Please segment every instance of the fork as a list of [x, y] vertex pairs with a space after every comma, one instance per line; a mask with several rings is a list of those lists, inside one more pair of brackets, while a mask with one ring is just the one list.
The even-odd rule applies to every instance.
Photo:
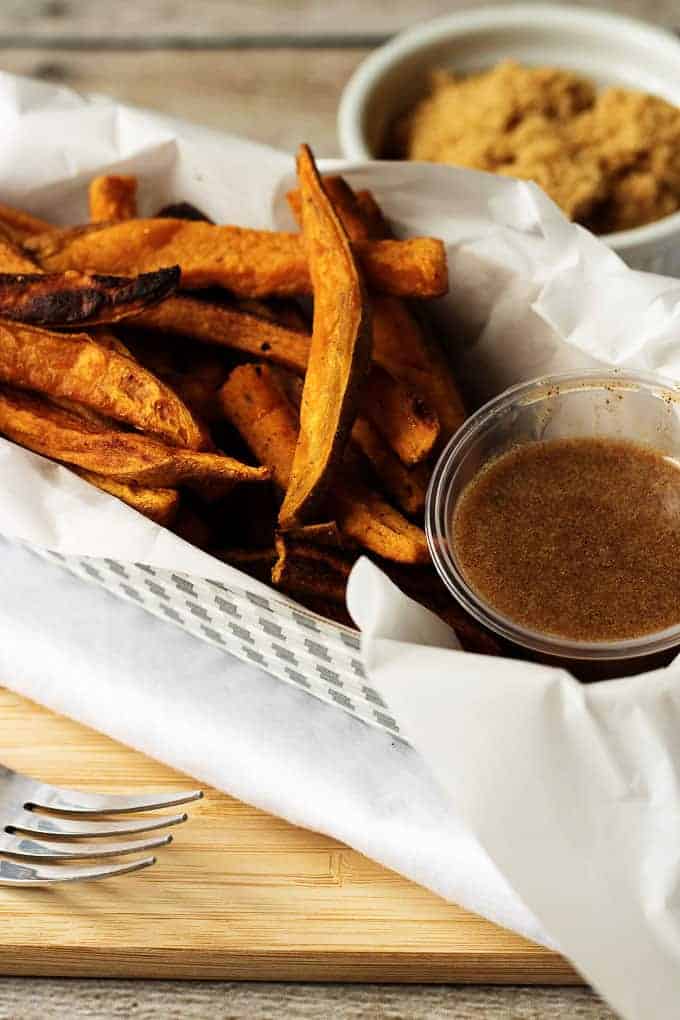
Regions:
[[[155, 864], [155, 855], [145, 856], [126, 863], [72, 866], [74, 861], [83, 861], [149, 851], [171, 843], [172, 835], [164, 834], [149, 838], [121, 841], [117, 837], [149, 832], [184, 823], [188, 818], [187, 813], [149, 816], [145, 819], [131, 819], [120, 821], [97, 819], [97, 815], [123, 815], [171, 807], [201, 799], [202, 791], [178, 792], [165, 795], [124, 796], [88, 794], [41, 783], [0, 764], [0, 885], [36, 887], [55, 883], [107, 878], [137, 871]], [[78, 840], [107, 838], [107, 842], [93, 843]]]

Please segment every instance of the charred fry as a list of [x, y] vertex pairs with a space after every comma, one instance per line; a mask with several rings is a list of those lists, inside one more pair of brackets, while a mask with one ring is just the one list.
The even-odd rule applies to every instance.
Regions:
[[146, 436], [99, 426], [49, 402], [43, 398], [2, 387], [0, 391], [0, 433], [30, 449], [53, 459], [77, 466], [89, 471], [126, 482], [152, 487], [173, 487], [184, 484], [202, 491], [217, 486], [224, 492], [239, 482], [259, 482], [267, 480], [269, 473], [266, 468], [246, 465], [224, 455], [168, 447]]
[[100, 222], [120, 222], [134, 218], [137, 214], [136, 196], [137, 192], [137, 180], [135, 176], [125, 175], [106, 174], [95, 178], [91, 181], [89, 189], [89, 206], [90, 220], [95, 223]]
[[20, 272], [16, 273], [0, 272], [0, 318], [53, 327], [68, 326], [81, 326], [115, 322], [137, 314], [142, 310], [163, 300], [173, 293], [179, 280], [179, 268], [174, 267], [132, 278], [92, 275], [73, 270], [57, 273]]
[[179, 506], [180, 498], [177, 490], [165, 488], [152, 488], [119, 482], [114, 479], [80, 469], [74, 468], [77, 474], [98, 488], [116, 497], [156, 523], [168, 527], [174, 522]]
[[366, 295], [351, 252], [348, 239], [324, 191], [310, 150], [302, 145], [298, 155], [298, 175], [302, 200], [303, 230], [314, 294], [314, 317], [312, 338], [300, 409], [300, 427], [289, 482], [280, 515], [281, 527], [304, 523], [319, 505], [329, 487], [335, 467], [342, 455], [348, 433], [354, 420], [359, 399], [359, 387], [368, 369], [371, 347], [371, 332]]
[[[186, 289], [214, 286], [224, 287], [238, 297], [297, 296], [311, 293], [312, 285], [303, 243], [298, 235], [172, 219], [136, 219], [113, 225], [72, 228], [26, 238], [25, 246], [48, 272], [69, 269], [119, 275], [135, 275], [174, 265], [182, 267], [181, 286]], [[354, 250], [369, 283], [376, 291], [421, 298], [441, 296], [447, 289], [445, 252], [441, 241], [431, 238], [413, 238], [403, 241], [393, 240], [358, 242]]]
[[17, 323], [0, 322], [0, 380], [24, 388], [36, 390], [47, 395], [76, 401], [103, 415], [153, 433], [171, 444], [199, 450], [210, 442], [207, 434], [176, 394], [149, 372], [130, 358], [95, 342], [86, 334], [59, 334]]

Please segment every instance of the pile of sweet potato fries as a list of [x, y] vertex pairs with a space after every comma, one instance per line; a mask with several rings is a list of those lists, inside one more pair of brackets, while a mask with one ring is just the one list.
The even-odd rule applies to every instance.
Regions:
[[298, 155], [298, 189], [287, 197], [301, 232], [279, 233], [215, 224], [185, 203], [160, 210], [154, 218], [136, 219], [136, 178], [106, 175], [90, 183], [90, 224], [62, 229], [20, 211], [0, 205], [0, 434], [67, 466], [87, 480], [200, 547], [281, 589], [318, 613], [347, 622], [343, 596], [352, 562], [362, 553], [370, 554], [403, 590], [447, 618], [469, 649], [493, 653], [496, 644], [457, 608], [434, 573], [421, 524], [429, 476], [438, 453], [464, 419], [463, 405], [443, 350], [429, 332], [421, 312], [426, 299], [443, 295], [448, 282], [443, 244], [432, 237], [396, 240], [370, 192], [354, 193], [342, 177], [320, 179], [310, 149], [302, 145]]

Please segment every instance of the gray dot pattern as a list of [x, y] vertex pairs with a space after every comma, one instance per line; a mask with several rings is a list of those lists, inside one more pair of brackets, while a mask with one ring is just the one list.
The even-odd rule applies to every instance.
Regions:
[[68, 557], [46, 550], [33, 548], [34, 552], [63, 567], [88, 583], [95, 583], [117, 596], [135, 604], [167, 622], [171, 622], [194, 636], [240, 659], [255, 665], [296, 688], [350, 714], [363, 722], [384, 730], [402, 743], [397, 724], [381, 696], [369, 685], [362, 659], [359, 635], [350, 629], [320, 617], [284, 600], [273, 591], [270, 597], [248, 589], [248, 577], [243, 574], [243, 586], [235, 586], [155, 568], [146, 564], [80, 557]]

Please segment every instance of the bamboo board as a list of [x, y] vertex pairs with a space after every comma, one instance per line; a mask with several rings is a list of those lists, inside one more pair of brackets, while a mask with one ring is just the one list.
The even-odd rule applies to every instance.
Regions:
[[[175, 843], [159, 852], [156, 866], [139, 874], [101, 882], [26, 891], [0, 887], [0, 975], [332, 981], [550, 983], [580, 983], [570, 965], [556, 955], [444, 901], [332, 839], [293, 826], [210, 789], [202, 802], [190, 806], [190, 822], [175, 830]], [[53, 783], [100, 792], [193, 788], [196, 782], [85, 728], [0, 689], [0, 759], [8, 766]]]

